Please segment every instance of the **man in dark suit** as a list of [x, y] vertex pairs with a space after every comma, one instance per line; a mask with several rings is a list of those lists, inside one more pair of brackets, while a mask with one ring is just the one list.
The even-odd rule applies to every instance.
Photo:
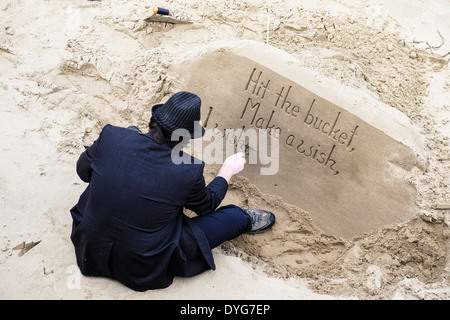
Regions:
[[[244, 169], [245, 159], [242, 153], [234, 154], [225, 160], [216, 178], [206, 186], [203, 175], [204, 163], [193, 158], [187, 163], [175, 164], [172, 158], [173, 147], [188, 134], [190, 139], [204, 135], [204, 129], [199, 125], [201, 101], [197, 95], [187, 92], [178, 92], [165, 103], [153, 106], [149, 133], [143, 134], [138, 131], [108, 125], [104, 127], [97, 140], [82, 154], [77, 162], [77, 173], [82, 180], [89, 183], [78, 202], [70, 211], [73, 219], [71, 238], [75, 248], [77, 263], [83, 275], [112, 278], [137, 291], [168, 287], [176, 276], [193, 276], [215, 267], [211, 249], [246, 232], [260, 232], [269, 228], [275, 223], [275, 215], [263, 210], [245, 210], [233, 205], [217, 208], [225, 196], [230, 178]], [[183, 207], [194, 211], [198, 216], [190, 218], [183, 214]]]

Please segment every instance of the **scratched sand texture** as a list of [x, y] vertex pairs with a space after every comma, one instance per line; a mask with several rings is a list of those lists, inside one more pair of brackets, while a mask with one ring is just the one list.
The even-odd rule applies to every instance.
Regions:
[[[450, 73], [449, 69], [450, 47], [450, 4], [447, 0], [411, 1], [364, 0], [278, 1], [245, 0], [241, 1], [162, 1], [158, 2], [109, 0], [97, 1], [3, 0], [0, 4], [0, 209], [0, 299], [450, 299], [450, 293], [450, 146]], [[108, 123], [120, 126], [136, 125], [145, 131], [151, 112], [150, 107], [167, 99], [180, 89], [180, 81], [170, 66], [182, 63], [186, 53], [218, 41], [251, 40], [265, 43], [269, 38], [269, 44], [294, 56], [302, 65], [345, 85], [365, 92], [403, 113], [418, 127], [426, 142], [426, 165], [411, 172], [409, 180], [419, 193], [417, 213], [406, 222], [388, 225], [347, 241], [325, 233], [313, 223], [307, 212], [284, 202], [280, 197], [264, 194], [245, 177], [234, 177], [225, 201], [277, 211], [278, 223], [271, 232], [258, 235], [245, 235], [214, 250], [217, 269], [192, 278], [179, 278], [167, 289], [137, 293], [109, 279], [83, 277], [79, 275], [70, 238], [71, 224], [70, 210], [86, 186], [76, 175], [75, 163], [80, 153], [95, 140], [102, 127]], [[148, 24], [143, 20], [151, 14], [152, 6], [169, 7], [179, 17], [193, 23], [180, 25]], [[212, 179], [216, 172], [208, 167], [205, 178]], [[267, 38], [267, 19], [271, 21]]]

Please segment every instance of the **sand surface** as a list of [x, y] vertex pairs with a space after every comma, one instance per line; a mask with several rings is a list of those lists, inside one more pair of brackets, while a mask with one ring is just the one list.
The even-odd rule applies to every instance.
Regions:
[[[359, 1], [353, 0], [289, 1], [183, 1], [179, 0], [158, 2], [106, 0], [92, 1], [3, 0], [0, 4], [0, 164], [0, 299], [450, 299], [450, 255], [450, 72], [448, 67], [450, 56], [450, 3], [445, 0], [421, 1]], [[409, 180], [419, 193], [419, 210], [409, 221], [390, 225], [350, 240], [341, 239], [325, 233], [314, 225], [307, 212], [284, 202], [281, 198], [261, 193], [252, 182], [242, 177], [233, 177], [225, 202], [276, 211], [278, 222], [272, 231], [257, 235], [245, 235], [214, 250], [217, 269], [192, 278], [179, 278], [167, 289], [137, 293], [112, 280], [81, 276], [76, 265], [73, 247], [70, 241], [71, 221], [69, 212], [86, 186], [75, 173], [75, 163], [81, 152], [95, 140], [102, 127], [108, 123], [120, 126], [136, 125], [146, 131], [152, 105], [163, 102], [183, 87], [170, 66], [182, 63], [185, 54], [215, 41], [251, 40], [264, 42], [290, 53], [304, 66], [351, 87], [367, 92], [388, 105], [401, 111], [418, 127], [426, 142], [426, 167], [412, 170]], [[193, 23], [177, 25], [145, 22], [154, 5], [172, 9], [179, 18]], [[216, 172], [208, 167], [205, 178], [212, 179]]]

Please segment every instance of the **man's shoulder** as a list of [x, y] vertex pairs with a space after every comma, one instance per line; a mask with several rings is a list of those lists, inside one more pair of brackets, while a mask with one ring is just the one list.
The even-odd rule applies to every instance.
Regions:
[[107, 124], [103, 127], [102, 132], [103, 133], [108, 133], [123, 132], [124, 129], [125, 131], [125, 128], [109, 124]]
[[103, 127], [103, 128], [100, 134], [101, 138], [103, 135], [103, 137], [115, 140], [131, 139], [134, 137], [139, 137], [140, 135], [136, 132], [123, 127], [116, 126], [114, 125], [108, 124]]

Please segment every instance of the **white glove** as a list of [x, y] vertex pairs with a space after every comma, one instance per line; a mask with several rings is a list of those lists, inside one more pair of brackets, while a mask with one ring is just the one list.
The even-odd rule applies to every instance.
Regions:
[[245, 154], [241, 152], [234, 154], [225, 159], [224, 163], [219, 171], [218, 176], [220, 176], [224, 178], [225, 178], [228, 183], [232, 176], [241, 172], [244, 168], [245, 162], [246, 164]]

